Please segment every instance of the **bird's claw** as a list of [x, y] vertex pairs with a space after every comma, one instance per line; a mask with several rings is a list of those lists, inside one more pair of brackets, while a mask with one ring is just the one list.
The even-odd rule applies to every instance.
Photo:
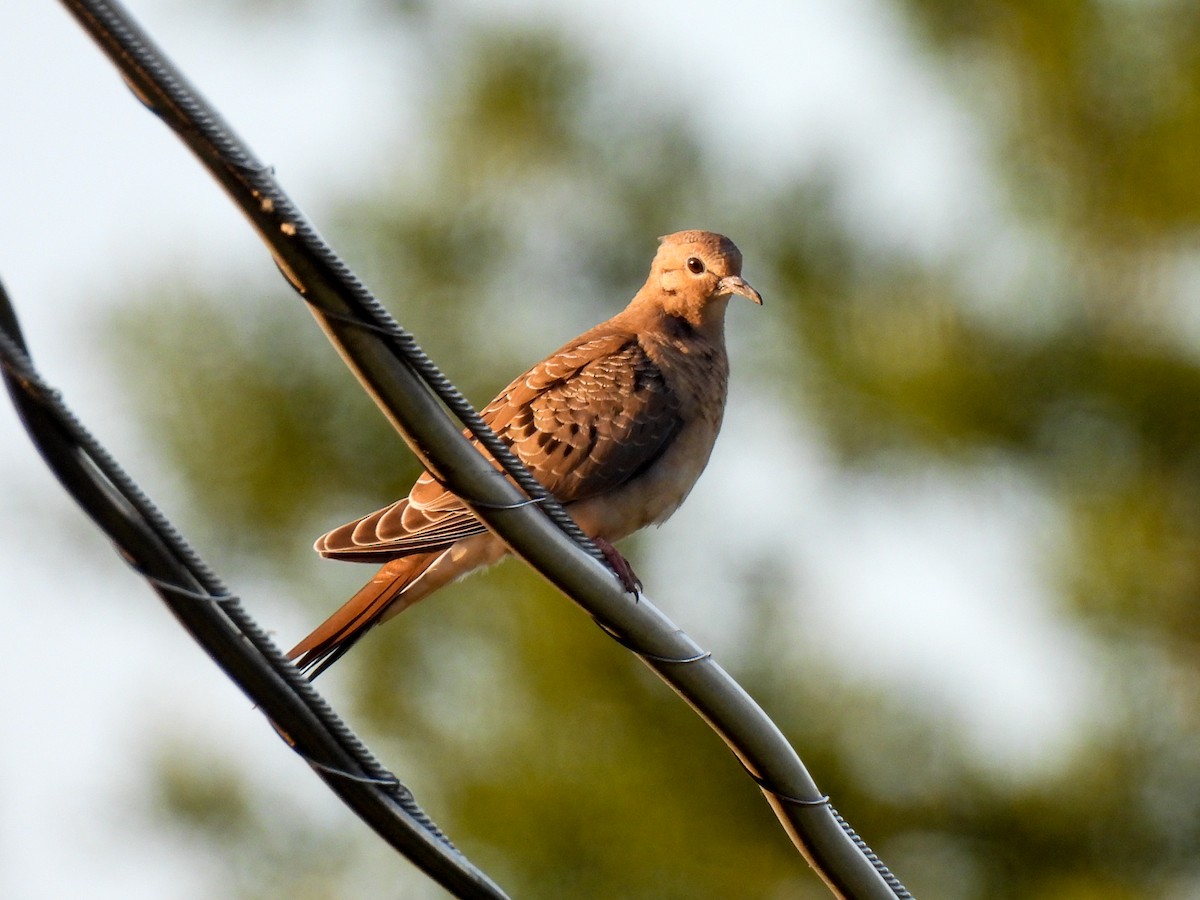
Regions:
[[602, 539], [593, 539], [596, 544], [602, 552], [609, 567], [627, 592], [633, 594], [639, 594], [643, 588], [643, 584], [626, 558], [610, 543]]

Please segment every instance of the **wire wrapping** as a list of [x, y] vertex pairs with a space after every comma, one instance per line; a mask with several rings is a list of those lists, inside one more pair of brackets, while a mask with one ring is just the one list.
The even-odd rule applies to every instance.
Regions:
[[[913, 900], [913, 896], [901, 882], [878, 856], [857, 833], [837, 810], [830, 805], [828, 809], [840, 826], [871, 865], [875, 867], [895, 895], [900, 900]], [[829, 797], [824, 800], [828, 804]]]
[[[624, 635], [623, 643], [647, 663], [704, 717], [744, 764], [753, 759], [753, 772], [769, 772], [778, 789], [773, 805], [788, 834], [826, 884], [840, 897], [907, 897], [908, 893], [823, 798], [790, 745], [762, 710], [710, 657], [643, 598], [632, 605], [606, 569], [596, 564], [604, 555], [485, 425], [466, 400], [327, 245], [275, 183], [270, 168], [258, 162], [216, 112], [207, 105], [117, 3], [106, 0], [62, 0], [113, 61], [140, 100], [178, 134], [245, 213], [269, 247], [282, 273], [304, 298], [359, 379], [428, 468], [463, 497], [477, 498], [476, 512], [519, 553], [584, 608], [610, 633]], [[443, 416], [447, 407], [505, 470], [507, 478], [485, 461]], [[243, 615], [239, 604], [229, 604], [231, 618]], [[260, 635], [270, 657], [279, 653]], [[303, 680], [293, 668], [288, 684]]]

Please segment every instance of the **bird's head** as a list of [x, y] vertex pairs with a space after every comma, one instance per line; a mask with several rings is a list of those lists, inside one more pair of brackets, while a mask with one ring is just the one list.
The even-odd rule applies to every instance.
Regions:
[[715, 233], [699, 231], [683, 231], [661, 237], [659, 249], [653, 261], [649, 278], [641, 293], [655, 302], [668, 314], [684, 319], [697, 328], [720, 327], [729, 296], [738, 294], [762, 305], [762, 296], [741, 277], [742, 254], [730, 239]]

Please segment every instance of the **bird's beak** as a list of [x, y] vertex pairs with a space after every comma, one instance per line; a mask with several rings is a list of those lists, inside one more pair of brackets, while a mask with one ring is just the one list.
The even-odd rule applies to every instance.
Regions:
[[738, 294], [754, 302], [759, 305], [763, 305], [763, 300], [760, 293], [739, 276], [730, 275], [722, 278], [718, 281], [714, 294], [719, 295], [726, 295]]

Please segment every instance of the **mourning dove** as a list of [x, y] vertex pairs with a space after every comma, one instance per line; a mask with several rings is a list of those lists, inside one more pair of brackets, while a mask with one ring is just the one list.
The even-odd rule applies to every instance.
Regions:
[[[576, 338], [512, 382], [482, 411], [482, 417], [603, 550], [628, 588], [633, 574], [610, 544], [648, 525], [665, 521], [683, 501], [707, 463], [722, 420], [727, 390], [728, 367], [723, 322], [730, 295], [738, 294], [762, 305], [762, 296], [741, 277], [742, 254], [729, 238], [709, 232], [685, 231], [663, 237], [646, 282], [624, 311]], [[326, 558], [384, 564], [373, 579], [288, 654], [300, 667], [321, 672], [370, 629], [469, 572], [499, 561], [509, 550], [460, 499], [426, 472], [416, 481], [407, 498], [333, 530], [316, 540], [315, 549]]]

